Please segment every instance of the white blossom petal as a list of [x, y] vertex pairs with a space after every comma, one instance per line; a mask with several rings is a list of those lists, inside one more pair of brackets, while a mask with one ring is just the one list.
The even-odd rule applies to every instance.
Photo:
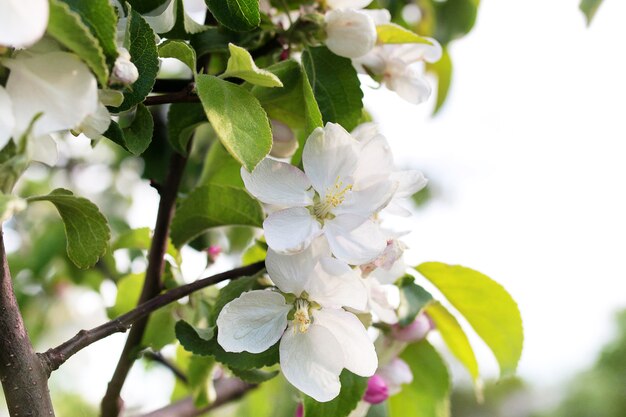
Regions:
[[[382, 134], [374, 133], [373, 129], [369, 129], [366, 134], [365, 129], [357, 131], [360, 137], [361, 148], [359, 152], [359, 158], [357, 167], [354, 174], [355, 183], [362, 187], [366, 186], [382, 176], [387, 176], [391, 173], [393, 166], [393, 157], [391, 149], [386, 139]], [[369, 137], [364, 136], [369, 135]]]
[[341, 387], [339, 377], [345, 361], [342, 347], [332, 333], [326, 328], [313, 322], [305, 333], [297, 332], [290, 324], [280, 342], [280, 362], [282, 371], [286, 379], [299, 390], [320, 402], [330, 401], [338, 395]]
[[367, 292], [363, 282], [358, 273], [351, 268], [346, 263], [334, 258], [327, 257], [320, 259], [304, 288], [312, 300], [327, 308], [337, 308], [348, 307], [360, 310], [365, 310], [367, 303]]
[[4, 88], [0, 85], [0, 149], [4, 148], [4, 147], [9, 141], [12, 135], [14, 129], [15, 123], [15, 118], [13, 114], [11, 100], [9, 95]]
[[361, 11], [366, 14], [372, 18], [376, 26], [387, 24], [391, 23], [391, 15], [388, 9], [366, 9]]
[[76, 130], [82, 133], [89, 138], [94, 140], [99, 139], [108, 128], [111, 122], [111, 115], [105, 106], [99, 102], [96, 112], [89, 115], [84, 119]]
[[250, 174], [243, 166], [241, 169], [241, 176], [248, 191], [262, 202], [282, 207], [305, 207], [313, 204], [313, 198], [314, 192], [311, 183], [305, 174], [296, 167], [290, 164], [274, 160], [269, 158], [264, 158]]
[[388, 387], [390, 395], [394, 395], [400, 392], [402, 384], [410, 384], [413, 380], [413, 375], [407, 363], [398, 358], [393, 358], [391, 362], [381, 368], [376, 372], [386, 383]]
[[377, 37], [376, 26], [373, 18], [363, 12], [351, 9], [342, 9], [329, 11], [325, 16], [327, 38], [325, 42], [327, 47], [335, 54], [343, 57], [352, 58], [357, 58], [366, 54], [374, 47]]
[[263, 223], [263, 227], [267, 243], [274, 251], [281, 253], [297, 253], [307, 248], [310, 244], [321, 232], [321, 227], [319, 223], [306, 208], [297, 207], [281, 210], [270, 214]]
[[305, 288], [305, 285], [318, 261], [316, 257], [312, 256], [313, 243], [309, 248], [299, 253], [288, 255], [280, 254], [274, 251], [270, 248], [267, 253], [266, 260], [266, 265], [267, 271], [271, 279], [280, 290], [286, 293], [291, 293], [299, 296]]
[[400, 60], [408, 65], [417, 62], [424, 61], [432, 63], [438, 61], [442, 55], [442, 48], [438, 41], [432, 38], [425, 38], [433, 44], [419, 43], [414, 43], [394, 45], [384, 45], [383, 47], [387, 55], [389, 60]]
[[[390, 292], [398, 289], [392, 285], [382, 286], [375, 277], [370, 277], [364, 280], [365, 285], [368, 290], [368, 304], [373, 313], [377, 316], [380, 321], [390, 324], [394, 324], [398, 322], [398, 317], [396, 311], [398, 305], [393, 305]], [[399, 296], [395, 298], [399, 300]]]
[[345, 311], [340, 309], [321, 309], [313, 312], [314, 321], [318, 326], [322, 326], [330, 331], [337, 340], [344, 353], [344, 361], [343, 366], [355, 374], [366, 377], [373, 375], [378, 367], [378, 360], [374, 346], [368, 335], [367, 331], [363, 325], [354, 314]]
[[354, 190], [346, 195], [345, 201], [331, 211], [334, 215], [350, 214], [360, 215], [362, 217], [368, 217], [378, 212], [386, 206], [392, 198], [397, 188], [397, 183], [387, 180], [382, 180], [363, 189], [359, 190]]
[[47, 134], [34, 137], [29, 137], [27, 145], [27, 154], [32, 161], [37, 161], [49, 166], [53, 166], [56, 165], [58, 158], [58, 148], [56, 142], [52, 136]]
[[285, 303], [284, 297], [280, 293], [264, 290], [255, 290], [243, 294], [223, 307], [217, 319], [218, 333], [218, 342], [223, 349], [228, 352], [239, 352], [246, 351], [252, 353], [259, 353], [265, 351], [279, 340], [287, 326], [287, 315], [292, 306]]
[[397, 171], [392, 173], [391, 176], [392, 180], [397, 182], [398, 184], [394, 198], [405, 198], [410, 197], [421, 190], [427, 185], [428, 181], [424, 176], [422, 172], [415, 170], [407, 170], [403, 171]]
[[326, 4], [329, 8], [334, 9], [362, 9], [368, 6], [373, 0], [326, 0]]
[[25, 132], [35, 115], [41, 112], [44, 114], [35, 122], [32, 132], [34, 136], [70, 129], [78, 125], [83, 119], [97, 110], [98, 101], [97, 82], [87, 66], [75, 55], [64, 52], [52, 52], [45, 54], [5, 61], [4, 64], [12, 70], [5, 87], [12, 99], [16, 125], [13, 137], [18, 137]]
[[364, 219], [360, 216], [356, 216], [351, 214], [343, 214], [325, 222], [324, 228], [324, 232], [332, 252], [336, 257], [352, 265], [360, 265], [371, 261], [377, 257], [386, 248], [386, 239], [380, 229], [379, 225], [370, 219]]
[[47, 27], [49, 15], [49, 5], [48, 0], [3, 0], [0, 4], [0, 45], [22, 48], [33, 44], [42, 37]]
[[177, 6], [177, 0], [171, 0], [167, 1], [157, 8], [143, 15], [144, 18], [154, 31], [156, 33], [160, 34], [168, 32], [174, 27], [176, 18]]
[[430, 96], [432, 90], [430, 85], [423, 77], [420, 70], [414, 66], [404, 67], [405, 68], [391, 70], [389, 76], [385, 78], [385, 85], [391, 90], [396, 92], [403, 99], [413, 104], [419, 104], [427, 100]]

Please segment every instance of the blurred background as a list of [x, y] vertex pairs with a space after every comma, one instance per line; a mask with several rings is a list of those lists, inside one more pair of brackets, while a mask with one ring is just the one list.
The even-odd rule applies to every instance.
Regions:
[[[448, 45], [455, 72], [446, 103], [434, 117], [435, 97], [418, 107], [403, 102], [388, 90], [365, 88], [365, 104], [390, 141], [399, 166], [421, 169], [430, 181], [428, 189], [415, 197], [415, 215], [409, 219], [388, 219], [398, 230], [409, 230], [407, 256], [410, 265], [433, 260], [475, 268], [503, 284], [519, 303], [525, 327], [525, 347], [517, 378], [493, 383], [497, 374], [497, 364], [479, 338], [471, 336], [485, 380], [485, 404], [476, 403], [468, 374], [450, 358], [455, 384], [452, 416], [617, 417], [626, 415], [626, 312], [626, 273], [623, 266], [626, 252], [626, 144], [626, 57], [624, 53], [626, 2], [605, 0], [589, 28], [576, 0], [556, 1], [482, 0], [474, 29], [467, 36]], [[6, 243], [14, 276], [29, 330], [40, 351], [60, 343], [78, 331], [107, 321], [106, 308], [116, 305], [116, 286], [103, 278], [108, 272], [106, 262], [90, 273], [80, 275], [64, 262], [64, 238], [60, 221], [39, 225], [35, 206], [5, 227]], [[60, 142], [60, 169], [33, 166], [20, 186], [29, 193], [48, 193], [50, 184], [74, 189], [100, 206], [116, 229], [153, 227], [158, 196], [146, 179], [155, 177], [153, 167], [167, 160], [157, 152], [142, 170], [141, 162], [104, 143], [92, 148], [87, 140], [72, 138]], [[59, 416], [93, 416], [123, 345], [125, 335], [115, 335], [80, 352], [53, 375], [52, 390]], [[175, 381], [167, 370], [147, 361], [134, 367], [123, 392], [129, 412], [156, 408], [168, 403]], [[210, 264], [205, 252], [183, 249], [182, 280], [189, 281], [231, 265], [227, 254]], [[133, 274], [145, 269], [144, 258], [125, 251], [115, 251], [115, 262]], [[0, 417], [8, 415], [1, 400]], [[108, 166], [120, 167], [114, 174]]]

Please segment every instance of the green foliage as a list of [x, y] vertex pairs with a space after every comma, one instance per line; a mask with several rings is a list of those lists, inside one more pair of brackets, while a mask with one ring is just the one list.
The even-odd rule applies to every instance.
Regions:
[[209, 121], [223, 144], [226, 148], [248, 171], [252, 171], [256, 166], [270, 151], [272, 144], [272, 135], [267, 115], [257, 100], [247, 90], [242, 87], [209, 75], [199, 75], [196, 79], [197, 91]]
[[234, 31], [248, 31], [253, 29], [260, 24], [259, 0], [205, 0], [210, 11], [213, 15], [221, 24]]
[[140, 14], [134, 10], [129, 11], [127, 26], [127, 41], [129, 44], [128, 49], [131, 56], [131, 61], [136, 67], [140, 76], [128, 89], [124, 94], [124, 100], [121, 106], [113, 110], [118, 112], [130, 109], [144, 100], [151, 91], [154, 84], [159, 67], [157, 47], [155, 41], [155, 35], [152, 29]]
[[184, 0], [172, 0], [175, 2], [174, 7], [175, 20], [173, 28], [162, 36], [172, 39], [189, 39], [192, 34], [200, 32], [206, 29], [206, 26], [197, 23], [187, 15], [184, 9]]
[[435, 107], [433, 113], [436, 114], [440, 111], [448, 95], [452, 81], [453, 69], [451, 58], [446, 48], [443, 49], [441, 60], [428, 65], [429, 69], [436, 74], [438, 82], [437, 97]]
[[127, 0], [128, 3], [141, 14], [145, 13], [150, 12], [158, 8], [167, 2], [169, 0]]
[[429, 317], [434, 323], [436, 329], [440, 334], [450, 350], [469, 372], [473, 380], [477, 381], [479, 374], [479, 370], [477, 361], [474, 352], [464, 331], [455, 317], [442, 305], [438, 302], [432, 302], [427, 306], [425, 310]]
[[270, 380], [278, 375], [279, 371], [265, 371], [258, 369], [240, 369], [234, 368], [230, 370], [233, 374], [233, 375], [247, 382], [255, 384], [259, 384], [266, 381]]
[[433, 2], [436, 19], [436, 28], [434, 36], [441, 44], [445, 46], [450, 42], [467, 34], [473, 28], [477, 14], [480, 0], [444, 0]]
[[400, 357], [409, 365], [413, 376], [413, 381], [409, 384], [404, 386], [400, 393], [389, 398], [389, 417], [450, 417], [450, 411], [449, 397], [450, 391], [450, 377], [443, 361], [432, 345], [426, 339], [409, 346]]
[[363, 108], [362, 98], [363, 94], [357, 74], [350, 60], [336, 55], [329, 51], [326, 47], [321, 47], [308, 48], [303, 52], [302, 61], [315, 95], [324, 122], [335, 122], [341, 124], [348, 132], [359, 124]]
[[229, 45], [230, 57], [227, 63], [227, 67], [225, 71], [221, 76], [223, 78], [235, 77], [246, 81], [252, 84], [267, 87], [282, 87], [283, 85], [279, 78], [271, 72], [264, 70], [258, 68], [249, 52], [243, 48], [230, 43]]
[[60, 43], [79, 56], [90, 68], [96, 76], [101, 85], [106, 86], [108, 81], [109, 73], [104, 53], [99, 41], [92, 33], [90, 29], [81, 19], [79, 14], [71, 10], [70, 6], [60, 0], [50, 0], [50, 11], [48, 28], [47, 29], [48, 33]]
[[262, 384], [257, 388], [253, 390], [244, 397], [236, 411], [236, 416], [241, 417], [294, 417], [297, 404], [296, 399], [299, 395], [295, 388], [288, 383], [281, 373], [278, 376]]
[[149, 319], [142, 341], [142, 345], [157, 351], [174, 342], [176, 339], [174, 328], [176, 323], [174, 316], [175, 305], [170, 305], [157, 310], [150, 315]]
[[582, 11], [585, 16], [588, 25], [590, 25], [595, 15], [603, 0], [581, 0], [579, 6], [580, 10]]
[[358, 376], [349, 371], [344, 369], [340, 376], [341, 390], [338, 396], [334, 399], [330, 401], [321, 403], [316, 401], [310, 397], [304, 396], [304, 414], [308, 417], [324, 417], [328, 416], [339, 417], [344, 417], [349, 415], [351, 411], [355, 409], [359, 401], [362, 399], [367, 387], [367, 378]]
[[178, 247], [206, 230], [214, 227], [230, 225], [243, 225], [261, 227], [263, 220], [263, 210], [258, 201], [254, 199], [244, 190], [222, 185], [212, 184], [196, 188], [180, 205], [172, 221], [171, 234], [173, 243]]
[[158, 46], [158, 51], [159, 57], [166, 58], [173, 58], [177, 59], [186, 65], [195, 73], [196, 69], [196, 57], [195, 50], [188, 44], [182, 41], [176, 40], [167, 40]]
[[413, 322], [418, 314], [432, 301], [432, 295], [414, 282], [414, 276], [406, 275], [398, 281], [397, 285], [400, 290], [400, 305], [398, 313], [400, 325], [405, 326]]
[[136, 106], [136, 111], [133, 120], [129, 126], [122, 129], [117, 122], [112, 121], [107, 130], [103, 136], [113, 141], [134, 155], [141, 155], [147, 150], [152, 140], [154, 127], [154, 123], [152, 115], [146, 106], [140, 103]]
[[196, 128], [207, 121], [202, 105], [198, 103], [175, 103], [170, 106], [168, 113], [168, 123], [167, 130], [169, 142], [176, 151], [182, 155], [187, 155], [187, 148]]
[[239, 188], [245, 188], [240, 174], [241, 164], [230, 155], [219, 141], [215, 141], [211, 146], [205, 158], [203, 171], [200, 177], [199, 184], [205, 185], [212, 184], [224, 185]]
[[377, 42], [383, 44], [395, 44], [416, 43], [431, 44], [431, 42], [423, 37], [420, 36], [414, 32], [406, 29], [396, 24], [391, 23], [389, 24], [384, 24], [376, 26], [377, 36]]
[[192, 355], [189, 362], [188, 371], [188, 383], [192, 391], [192, 395], [194, 400], [194, 404], [196, 408], [201, 408], [207, 405], [213, 400], [210, 393], [213, 387], [213, 383], [211, 379], [211, 373], [215, 365], [215, 358], [204, 356]]
[[485, 342], [493, 352], [500, 366], [501, 374], [506, 375], [514, 373], [521, 355], [523, 343], [523, 330], [520, 312], [514, 300], [502, 286], [483, 274], [468, 268], [460, 266], [453, 266], [435, 262], [429, 262], [418, 265], [417, 270], [437, 287], [450, 302], [467, 320], [477, 333]]
[[110, 231], [106, 219], [100, 212], [97, 206], [85, 198], [74, 196], [71, 191], [63, 189], [56, 189], [47, 195], [27, 198], [29, 202], [40, 201], [49, 201], [55, 205], [64, 223], [67, 240], [67, 253], [69, 257], [76, 266], [83, 269], [93, 266], [106, 251], [110, 237]]
[[117, 283], [117, 291], [115, 304], [107, 310], [108, 316], [112, 319], [118, 317], [126, 313], [135, 308], [139, 299], [145, 278], [145, 274], [141, 273], [137, 274], [130, 274], [120, 279]]

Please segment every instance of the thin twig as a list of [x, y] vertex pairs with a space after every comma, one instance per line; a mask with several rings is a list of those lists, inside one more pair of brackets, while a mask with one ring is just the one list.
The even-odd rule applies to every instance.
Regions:
[[186, 375], [174, 364], [169, 360], [163, 356], [160, 352], [146, 351], [143, 353], [143, 357], [158, 363], [162, 365], [171, 371], [174, 375], [178, 379], [185, 384], [189, 383]]

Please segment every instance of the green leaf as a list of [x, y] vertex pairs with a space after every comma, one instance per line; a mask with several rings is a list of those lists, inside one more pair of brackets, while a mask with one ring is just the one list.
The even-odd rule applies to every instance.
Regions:
[[406, 275], [397, 282], [400, 292], [400, 306], [398, 312], [400, 325], [405, 326], [413, 322], [418, 314], [425, 308], [428, 303], [432, 301], [432, 295], [425, 290], [420, 286], [414, 283], [414, 276]]
[[259, 384], [263, 382], [267, 381], [277, 376], [279, 372], [278, 370], [272, 371], [265, 371], [257, 369], [241, 369], [233, 368], [230, 369], [234, 376], [252, 384]]
[[49, 201], [55, 205], [64, 223], [67, 240], [67, 252], [69, 257], [76, 266], [83, 269], [93, 266], [106, 251], [110, 237], [110, 231], [106, 219], [100, 212], [97, 206], [85, 198], [74, 196], [71, 191], [59, 188], [54, 190], [48, 195], [27, 198], [29, 202], [36, 201]]
[[376, 26], [377, 36], [377, 42], [383, 44], [393, 44], [416, 43], [432, 44], [429, 40], [415, 33], [396, 24], [389, 23]]
[[196, 52], [197, 56], [203, 56], [207, 54], [219, 52], [218, 53], [226, 52], [228, 49], [228, 44], [240, 36], [236, 33], [216, 27], [209, 27], [202, 32], [195, 34], [191, 36], [190, 43]]
[[214, 184], [198, 187], [181, 203], [174, 216], [171, 229], [171, 236], [175, 246], [180, 247], [186, 242], [210, 228], [229, 225], [241, 225], [262, 227], [263, 217], [263, 210], [259, 202], [251, 197], [246, 191], [237, 188]]
[[133, 121], [128, 127], [122, 129], [116, 122], [112, 121], [107, 131], [103, 133], [103, 136], [113, 141], [131, 153], [137, 156], [142, 154], [149, 146], [152, 140], [154, 125], [153, 119], [151, 114], [147, 107], [140, 102], [137, 106]]
[[158, 46], [158, 52], [160, 57], [165, 58], [174, 58], [182, 62], [190, 68], [194, 74], [196, 71], [196, 55], [194, 49], [188, 44], [179, 40], [167, 40]]
[[144, 100], [151, 91], [154, 84], [159, 67], [158, 55], [154, 32], [141, 15], [134, 10], [130, 10], [127, 25], [128, 41], [130, 45], [128, 49], [131, 56], [131, 61], [137, 68], [140, 77], [132, 84], [124, 94], [124, 101], [120, 107], [114, 110], [120, 112], [131, 108]]
[[214, 391], [213, 382], [211, 378], [212, 372], [215, 365], [215, 359], [211, 357], [194, 355], [190, 359], [188, 369], [188, 382], [192, 390], [192, 394], [194, 401], [194, 406], [197, 408], [201, 408], [207, 406], [214, 399]]
[[127, 0], [130, 5], [140, 13], [143, 14], [155, 10], [164, 4], [169, 0]]
[[477, 381], [479, 374], [479, 367], [472, 347], [464, 331], [454, 316], [442, 305], [438, 302], [432, 302], [427, 306], [425, 310], [429, 317], [434, 323], [436, 328], [451, 351], [469, 372], [473, 380]]
[[433, 37], [439, 41], [444, 47], [453, 40], [460, 38], [467, 34], [473, 28], [477, 14], [480, 0], [442, 0], [433, 3], [436, 19], [435, 34]]
[[602, 3], [602, 0], [581, 0], [579, 5], [579, 9], [583, 12], [586, 18], [587, 25], [590, 25], [598, 9]]
[[26, 201], [14, 195], [0, 193], [0, 224], [5, 221], [9, 219], [16, 213], [25, 209], [27, 205]]
[[[130, 249], [149, 250], [152, 242], [152, 232], [150, 228], [146, 227], [144, 228], [132, 229], [127, 231], [119, 236], [114, 243], [111, 248], [112, 251], [125, 248]], [[172, 257], [178, 265], [182, 262], [180, 252], [175, 248], [170, 239], [168, 241], [166, 253]]]
[[153, 312], [150, 316], [148, 322], [142, 341], [142, 346], [147, 346], [156, 351], [163, 349], [167, 345], [173, 343], [176, 339], [176, 337], [174, 329], [176, 321], [174, 317], [175, 305], [168, 305]]
[[500, 366], [501, 374], [506, 375], [514, 373], [522, 353], [523, 341], [523, 330], [521, 316], [517, 305], [513, 299], [503, 287], [488, 277], [472, 269], [460, 266], [453, 266], [436, 262], [430, 262], [419, 265], [416, 269], [436, 286], [450, 302], [467, 320], [477, 333], [485, 342], [493, 352]]
[[452, 62], [449, 53], [445, 47], [442, 52], [442, 56], [440, 60], [434, 63], [428, 64], [429, 70], [434, 72], [437, 76], [438, 83], [436, 103], [432, 114], [437, 114], [443, 106], [448, 95], [452, 80], [453, 68]]
[[170, 39], [189, 39], [192, 34], [200, 32], [206, 29], [208, 27], [194, 21], [184, 10], [184, 0], [172, 0], [176, 2], [173, 7], [174, 19], [175, 17], [174, 25], [169, 32], [163, 34], [163, 37]]
[[307, 417], [324, 417], [328, 416], [337, 417], [344, 417], [349, 415], [351, 411], [355, 409], [358, 403], [362, 398], [367, 387], [367, 378], [357, 376], [344, 368], [340, 376], [341, 390], [338, 396], [334, 399], [330, 401], [321, 403], [308, 396], [304, 395], [304, 415]]
[[208, 122], [201, 103], [173, 103], [170, 107], [168, 113], [168, 139], [173, 148], [181, 155], [187, 155], [187, 148], [190, 140], [196, 128], [203, 123]]
[[215, 141], [211, 146], [205, 158], [203, 169], [199, 182], [200, 185], [214, 184], [231, 186], [237, 188], [245, 188], [240, 174], [241, 164], [230, 155], [220, 141]]
[[324, 123], [335, 122], [341, 124], [348, 132], [357, 126], [361, 117], [363, 106], [362, 100], [363, 94], [357, 74], [350, 59], [337, 56], [321, 45], [320, 47], [308, 48], [302, 53], [302, 61], [314, 92], [315, 97], [321, 111]]
[[256, 166], [271, 150], [272, 142], [272, 135], [267, 115], [257, 100], [247, 90], [242, 87], [209, 75], [198, 75], [196, 79], [197, 92], [209, 121], [223, 144], [226, 148], [248, 171], [252, 171]]
[[219, 23], [235, 31], [248, 31], [257, 27], [260, 23], [259, 0], [205, 0], [210, 11]]
[[137, 306], [140, 296], [145, 278], [145, 274], [143, 273], [126, 275], [117, 282], [117, 292], [115, 304], [111, 307], [107, 309], [108, 316], [112, 319], [120, 316], [128, 312]]
[[81, 19], [79, 14], [71, 10], [69, 6], [59, 0], [50, 0], [50, 11], [47, 32], [56, 40], [64, 46], [76, 54], [86, 63], [96, 76], [101, 85], [106, 86], [108, 82], [109, 73], [108, 68], [103, 50], [98, 40], [92, 33], [89, 28]]
[[403, 385], [400, 393], [389, 398], [389, 417], [450, 417], [450, 379], [447, 368], [438, 353], [425, 339], [419, 342], [409, 345], [400, 357], [409, 365], [413, 376], [413, 381], [408, 385]]
[[87, 1], [81, 0], [62, 0], [75, 12], [79, 14], [82, 20], [88, 27], [92, 33], [98, 40], [101, 47], [108, 59], [109, 65], [113, 63], [118, 54], [116, 42], [117, 20], [117, 15], [115, 9], [108, 0], [91, 0]]
[[230, 57], [228, 61], [226, 71], [220, 76], [223, 78], [233, 77], [242, 79], [252, 84], [267, 87], [282, 87], [283, 85], [279, 78], [272, 73], [266, 70], [259, 69], [256, 65], [252, 57], [248, 51], [229, 42]]

